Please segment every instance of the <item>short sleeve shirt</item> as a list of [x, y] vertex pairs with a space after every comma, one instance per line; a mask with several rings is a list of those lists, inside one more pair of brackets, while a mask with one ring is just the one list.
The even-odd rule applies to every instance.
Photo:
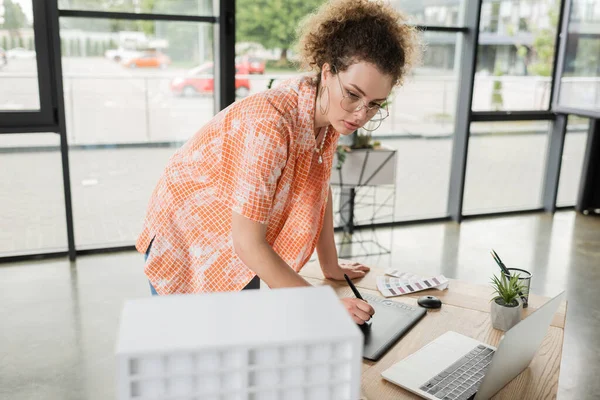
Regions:
[[208, 292], [241, 290], [255, 275], [234, 252], [232, 236], [232, 212], [236, 212], [250, 219], [267, 225], [266, 239], [278, 255], [297, 272], [306, 264], [314, 250], [322, 227], [328, 193], [328, 184], [339, 133], [329, 126], [324, 137], [321, 164], [315, 149], [321, 145], [316, 143], [314, 121], [316, 87], [313, 78], [303, 77], [285, 82], [276, 88], [259, 93], [237, 102], [219, 113], [171, 157], [150, 198], [142, 232], [136, 243], [137, 250], [143, 253], [152, 244], [144, 271], [159, 294]]

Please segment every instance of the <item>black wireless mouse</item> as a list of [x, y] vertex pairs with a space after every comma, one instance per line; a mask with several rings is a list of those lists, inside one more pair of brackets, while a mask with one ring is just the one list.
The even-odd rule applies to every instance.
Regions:
[[421, 306], [425, 308], [440, 308], [442, 304], [441, 300], [434, 296], [423, 296], [418, 299], [417, 303]]

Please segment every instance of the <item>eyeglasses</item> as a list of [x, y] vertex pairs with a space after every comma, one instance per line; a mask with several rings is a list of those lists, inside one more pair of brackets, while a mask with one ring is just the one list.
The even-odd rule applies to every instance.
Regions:
[[369, 119], [362, 129], [369, 131], [373, 131], [380, 127], [382, 121], [389, 116], [389, 112], [385, 100], [383, 105], [375, 104], [368, 106], [360, 96], [344, 88], [343, 84], [335, 67], [332, 68], [338, 79], [342, 95], [341, 106], [346, 112], [356, 112], [366, 109], [366, 114]]

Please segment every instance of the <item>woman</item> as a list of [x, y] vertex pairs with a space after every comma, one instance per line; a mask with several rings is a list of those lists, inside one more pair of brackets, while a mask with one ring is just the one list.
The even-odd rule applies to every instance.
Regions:
[[[339, 135], [349, 135], [372, 119], [376, 125], [388, 114], [384, 104], [394, 85], [400, 84], [417, 52], [415, 31], [406, 25], [405, 17], [384, 3], [364, 0], [341, 0], [324, 4], [317, 12], [306, 19], [300, 33], [300, 55], [305, 66], [317, 72], [316, 76], [295, 79], [235, 103], [218, 114], [180, 149], [170, 160], [151, 197], [143, 230], [136, 244], [138, 250], [147, 256], [145, 268], [153, 294], [190, 293], [239, 290], [257, 286], [258, 277], [272, 288], [310, 285], [298, 273], [316, 248], [323, 273], [329, 279], [342, 280], [345, 273], [351, 278], [362, 277], [370, 268], [359, 264], [339, 265], [334, 241], [332, 198], [329, 183], [332, 161]], [[361, 325], [374, 313], [371, 306], [357, 298], [343, 298], [342, 302], [355, 321]]]

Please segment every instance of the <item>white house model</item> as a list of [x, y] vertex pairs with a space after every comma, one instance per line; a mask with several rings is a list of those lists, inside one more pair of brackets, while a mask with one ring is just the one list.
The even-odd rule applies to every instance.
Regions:
[[329, 286], [318, 287], [244, 291], [235, 293], [220, 293], [197, 295], [176, 295], [139, 299], [126, 302], [122, 313], [116, 353], [117, 359], [117, 400], [163, 399], [168, 400], [275, 400], [355, 400], [360, 398], [360, 380], [363, 340], [362, 334]]

